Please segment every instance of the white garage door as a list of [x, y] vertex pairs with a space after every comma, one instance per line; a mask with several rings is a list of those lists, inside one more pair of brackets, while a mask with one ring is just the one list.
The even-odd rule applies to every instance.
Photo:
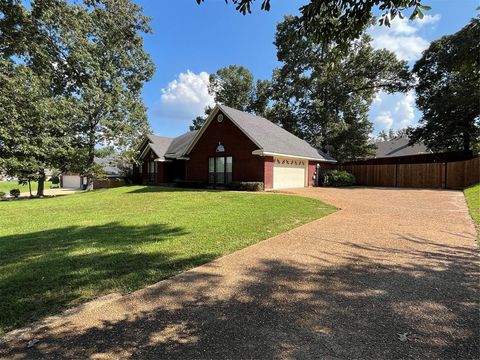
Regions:
[[62, 180], [62, 184], [63, 188], [80, 188], [81, 186], [81, 180], [79, 175], [63, 175]]
[[276, 189], [293, 188], [304, 187], [306, 182], [306, 169], [309, 161], [304, 160], [281, 158], [274, 158], [273, 177], [273, 188]]

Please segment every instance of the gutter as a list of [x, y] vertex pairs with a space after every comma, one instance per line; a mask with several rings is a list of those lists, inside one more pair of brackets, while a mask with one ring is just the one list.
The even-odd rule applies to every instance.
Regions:
[[295, 158], [299, 159], [315, 161], [336, 163], [338, 161], [308, 157], [295, 155], [270, 152], [259, 149], [260, 150], [254, 150], [252, 153], [253, 155], [264, 156], [284, 157], [289, 158]]

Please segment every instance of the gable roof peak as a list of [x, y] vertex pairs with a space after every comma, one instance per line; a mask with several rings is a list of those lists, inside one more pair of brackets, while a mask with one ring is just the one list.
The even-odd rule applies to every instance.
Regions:
[[219, 110], [223, 112], [240, 130], [258, 146], [262, 155], [271, 156], [270, 154], [307, 158], [312, 160], [327, 161], [334, 161], [336, 160], [319, 151], [305, 141], [294, 135], [275, 123], [263, 117], [241, 111], [221, 104], [217, 104], [193, 142], [186, 150], [190, 152], [194, 144], [201, 135], [204, 130], [208, 126]]

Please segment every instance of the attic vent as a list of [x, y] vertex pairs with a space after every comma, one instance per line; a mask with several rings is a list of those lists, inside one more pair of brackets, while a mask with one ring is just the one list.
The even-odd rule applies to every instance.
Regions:
[[217, 120], [219, 123], [222, 122], [224, 117], [223, 118], [223, 114], [219, 114], [217, 117]]

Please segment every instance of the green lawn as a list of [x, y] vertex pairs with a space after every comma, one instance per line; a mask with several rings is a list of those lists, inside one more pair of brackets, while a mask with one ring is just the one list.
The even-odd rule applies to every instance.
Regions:
[[39, 318], [79, 304], [100, 295], [114, 291], [129, 292], [270, 237], [334, 212], [334, 208], [319, 201], [307, 198], [283, 195], [231, 192], [183, 190], [155, 187], [134, 186], [69, 195], [64, 197], [0, 203], [0, 333]]
[[468, 188], [464, 190], [465, 197], [473, 220], [477, 228], [477, 231], [480, 230], [480, 184], [478, 184]]
[[[17, 181], [0, 181], [0, 192], [4, 192], [8, 195], [10, 190], [15, 189], [20, 189], [21, 192], [28, 192], [29, 190], [28, 184], [26, 185], [19, 185]], [[32, 193], [36, 193], [37, 187], [37, 182], [31, 182], [32, 192]], [[50, 188], [52, 184], [49, 181], [45, 182], [45, 189], [46, 189]]]

